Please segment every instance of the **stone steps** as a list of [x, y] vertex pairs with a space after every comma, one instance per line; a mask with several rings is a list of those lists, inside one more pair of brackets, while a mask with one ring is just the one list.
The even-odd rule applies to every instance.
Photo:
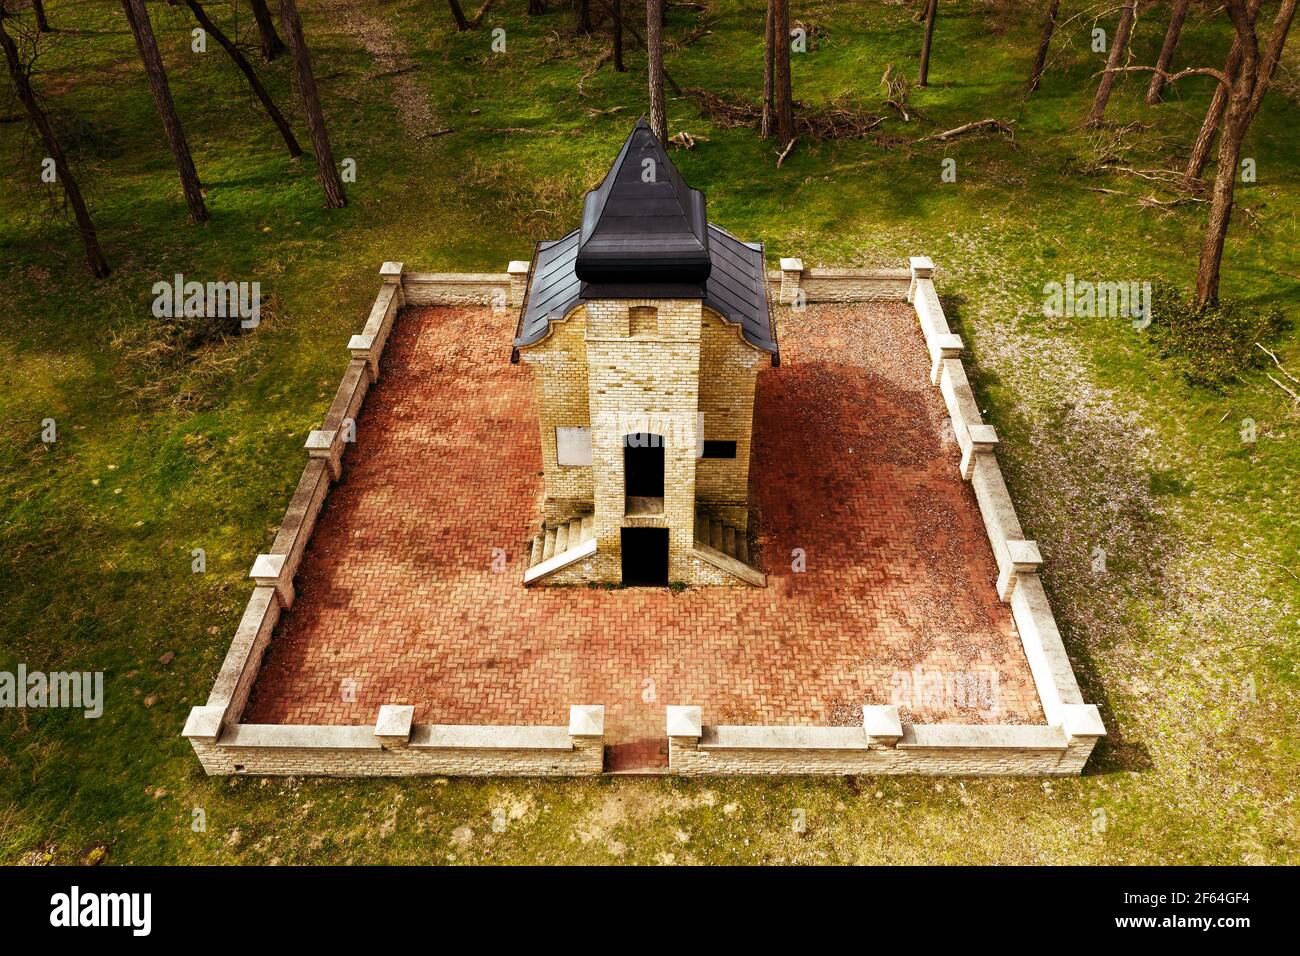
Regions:
[[765, 576], [751, 565], [747, 533], [700, 512], [696, 514], [695, 541], [697, 550], [708, 549], [701, 552], [704, 557], [710, 557], [709, 551], [722, 558], [728, 558], [744, 567], [737, 567], [724, 561], [713, 561], [716, 565], [751, 584], [765, 587]]
[[525, 573], [525, 584], [533, 583], [588, 555], [592, 550], [591, 545], [594, 541], [593, 515], [586, 515], [574, 519], [555, 528], [548, 528], [534, 537], [531, 544], [528, 569]]

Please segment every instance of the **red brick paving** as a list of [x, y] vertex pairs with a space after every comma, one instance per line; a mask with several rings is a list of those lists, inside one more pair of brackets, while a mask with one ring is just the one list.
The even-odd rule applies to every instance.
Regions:
[[[382, 378], [367, 399], [342, 482], [332, 491], [299, 575], [295, 609], [284, 617], [263, 665], [244, 720], [261, 723], [369, 724], [382, 703], [414, 704], [417, 723], [566, 724], [569, 703], [604, 703], [614, 765], [662, 762], [665, 704], [699, 704], [707, 723], [847, 724], [859, 721], [861, 703], [888, 703], [899, 672], [997, 673], [998, 713], [990, 714], [950, 701], [914, 701], [904, 715], [921, 722], [1041, 722], [1042, 714], [1012, 620], [994, 593], [995, 566], [972, 492], [957, 474], [958, 446], [941, 438], [946, 416], [939, 392], [928, 383], [928, 361], [913, 312], [903, 304], [810, 307], [803, 315], [781, 312], [782, 366], [759, 375], [751, 490], [768, 588], [630, 589], [522, 588], [527, 545], [540, 520], [540, 460], [530, 371], [507, 362], [514, 317], [480, 308], [428, 308], [404, 312], [387, 347]], [[791, 572], [793, 548], [806, 551], [807, 572]], [[492, 571], [493, 548], [507, 550], [508, 570]], [[345, 680], [355, 681], [355, 700], [340, 692]]]

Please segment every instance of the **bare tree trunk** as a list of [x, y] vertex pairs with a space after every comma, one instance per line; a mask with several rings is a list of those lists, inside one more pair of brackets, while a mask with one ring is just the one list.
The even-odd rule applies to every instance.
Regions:
[[53, 130], [31, 87], [28, 75], [20, 59], [16, 45], [4, 28], [5, 10], [0, 3], [0, 44], [3, 48], [9, 72], [17, 94], [42, 142], [45, 151], [54, 162], [56, 173], [75, 218], [84, 246], [87, 264], [92, 274], [98, 278], [107, 277], [111, 271], [98, 240], [96, 231], [77, 183], [69, 167], [64, 153], [54, 134]]
[[285, 45], [276, 31], [272, 16], [266, 4], [266, 0], [250, 0], [250, 6], [260, 34], [260, 47], [263, 58], [268, 61], [273, 60], [285, 51]]
[[43, 0], [32, 0], [32, 5], [38, 30], [43, 33], [51, 32], [51, 28], [49, 24], [43, 4]]
[[767, 139], [772, 135], [775, 109], [775, 69], [776, 21], [775, 0], [766, 0], [765, 47], [762, 108], [760, 134], [762, 138]]
[[662, 18], [662, 8], [663, 0], [647, 0], [646, 9], [647, 23], [646, 42], [648, 57], [650, 112], [650, 126], [661, 142], [666, 143], [668, 138], [663, 83]]
[[1039, 87], [1044, 70], [1059, 11], [1060, 0], [1049, 0], [1048, 8], [1044, 21], [1039, 45], [1034, 64], [1027, 86], [1027, 92], [1032, 93]]
[[623, 28], [621, 12], [622, 0], [613, 0], [612, 13], [612, 42], [613, 64], [616, 72], [625, 72], [626, 68], [623, 61]]
[[581, 32], [585, 34], [589, 34], [593, 31], [593, 27], [590, 10], [590, 0], [577, 0], [578, 16], [578, 27]]
[[181, 124], [172, 99], [165, 71], [143, 0], [121, 0], [149, 81], [151, 91], [176, 163], [191, 220], [197, 223], [205, 222], [210, 218], [203, 199], [200, 183]]
[[1085, 125], [1089, 127], [1102, 126], [1108, 101], [1118, 74], [1112, 71], [1120, 65], [1120, 61], [1128, 44], [1136, 12], [1136, 0], [1124, 0], [1119, 22], [1113, 38], [1106, 69], [1102, 75], [1092, 109]]
[[298, 80], [298, 86], [306, 115], [319, 175], [328, 208], [342, 208], [348, 205], [343, 183], [334, 159], [311, 62], [295, 0], [280, 0], [281, 23], [286, 32], [288, 44]]
[[[1216, 87], [1193, 146], [1183, 177], [1183, 186], [1190, 187], [1200, 179], [1207, 163], [1228, 101], [1229, 87], [1221, 82]], [[1231, 83], [1241, 63], [1242, 49], [1240, 37], [1234, 38], [1222, 71]], [[1246, 13], [1253, 22], [1258, 12], [1261, 0], [1251, 0]]]
[[923, 43], [921, 52], [918, 82], [918, 87], [926, 87], [928, 82], [928, 71], [935, 18], [937, 14], [937, 0], [929, 0], [925, 12], [925, 19]]
[[1255, 30], [1255, 15], [1241, 0], [1225, 0], [1224, 6], [1241, 42], [1241, 60], [1232, 84], [1220, 138], [1216, 173], [1209, 214], [1198, 265], [1196, 301], [1200, 307], [1217, 304], [1223, 251], [1234, 203], [1234, 195], [1242, 145], [1270, 84], [1296, 12], [1297, 0], [1283, 0], [1274, 21], [1274, 28], [1267, 50], [1261, 58]]
[[1250, 108], [1258, 66], [1258, 49], [1253, 24], [1248, 18], [1239, 0], [1227, 0], [1224, 8], [1233, 22], [1241, 49], [1241, 59], [1231, 86], [1219, 144], [1218, 163], [1209, 213], [1198, 266], [1196, 294], [1196, 304], [1201, 307], [1217, 303], [1223, 250], [1233, 207], [1238, 156], [1250, 122], [1246, 115]]
[[[1297, 0], [1283, 0], [1274, 19], [1274, 29], [1268, 47], [1260, 58], [1259, 73], [1252, 96], [1250, 117], [1252, 121], [1261, 104], [1265, 94], [1275, 76], [1296, 11]], [[1254, 17], [1249, 8], [1247, 14], [1254, 23]]]
[[528, 0], [527, 14], [532, 15], [538, 15], [546, 13], [545, 8], [544, 0]]
[[775, 34], [774, 103], [778, 138], [783, 148], [795, 138], [795, 127], [793, 107], [790, 51], [789, 0], [775, 0], [774, 30]]
[[185, 0], [200, 26], [225, 50], [246, 78], [253, 92], [280, 133], [291, 157], [301, 156], [302, 150], [286, 120], [257, 76], [251, 65], [231, 40], [217, 27], [197, 0]]
[[1157, 72], [1153, 73], [1146, 97], [1146, 104], [1155, 105], [1160, 102], [1166, 74], [1171, 63], [1179, 42], [1182, 29], [1189, 10], [1191, 0], [1175, 0], [1168, 29], [1156, 64]]
[[469, 24], [458, 0], [448, 0], [451, 11], [457, 25], [458, 32], [466, 32], [469, 28]]

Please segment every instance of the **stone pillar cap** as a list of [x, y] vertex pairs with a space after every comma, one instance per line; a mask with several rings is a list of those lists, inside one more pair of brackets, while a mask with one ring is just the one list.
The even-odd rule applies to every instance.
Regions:
[[327, 450], [331, 449], [338, 430], [332, 430], [317, 429], [310, 432], [304, 447], [310, 450]]
[[387, 277], [390, 276], [401, 276], [404, 269], [404, 263], [399, 261], [385, 261], [382, 265], [379, 271], [381, 276]]
[[900, 738], [902, 734], [902, 728], [898, 705], [863, 705], [863, 728], [868, 737], [883, 737]]
[[929, 257], [925, 256], [909, 257], [910, 268], [914, 277], [921, 278], [931, 277], [934, 269], [934, 263]]
[[569, 711], [569, 723], [568, 732], [570, 736], [604, 736], [604, 727], [605, 709], [604, 705], [571, 705]]
[[780, 267], [782, 271], [803, 271], [803, 264], [801, 259], [792, 257], [788, 258], [780, 258]]
[[702, 733], [702, 712], [699, 706], [687, 706], [671, 705], [666, 708], [666, 725], [667, 735], [671, 737], [700, 737]]
[[508, 263], [507, 272], [511, 274], [527, 274], [530, 267], [530, 262], [522, 260], [513, 260]]
[[287, 556], [283, 554], [259, 554], [256, 558], [248, 577], [258, 579], [275, 579], [279, 577], [283, 569]]
[[220, 736], [225, 710], [224, 706], [193, 706], [188, 717], [182, 735], [187, 738], [214, 741]]
[[375, 736], [409, 738], [412, 726], [414, 709], [413, 705], [381, 705], [375, 725]]
[[1106, 729], [1095, 704], [1066, 704], [1061, 706], [1062, 716], [1062, 725], [1067, 737], [1086, 736], [1106, 736]]
[[1016, 565], [1041, 565], [1043, 561], [1039, 548], [1035, 540], [1008, 540], [1007, 545], [1009, 557], [1012, 563]]

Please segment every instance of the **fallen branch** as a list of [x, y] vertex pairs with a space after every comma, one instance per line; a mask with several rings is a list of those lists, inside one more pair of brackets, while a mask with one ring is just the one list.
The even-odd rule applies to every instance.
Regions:
[[1272, 374], [1266, 372], [1266, 377], [1280, 388], [1290, 395], [1296, 403], [1300, 403], [1300, 394], [1298, 394], [1288, 386], [1272, 376]]
[[1094, 74], [1092, 78], [1095, 79], [1107, 73], [1136, 72], [1152, 72], [1158, 74], [1168, 83], [1172, 83], [1184, 77], [1192, 75], [1211, 75], [1224, 85], [1228, 85], [1229, 81], [1222, 71], [1211, 68], [1188, 68], [1172, 74], [1153, 66], [1118, 66], [1105, 69]]
[[1165, 208], [1178, 206], [1187, 202], [1205, 203], [1209, 200], [1196, 197], [1185, 196], [1169, 200], [1160, 200], [1152, 196], [1138, 198], [1138, 204], [1147, 207], [1158, 207]]
[[[817, 111], [801, 108], [797, 110], [795, 120], [797, 133], [815, 140], [864, 138], [884, 121], [885, 117], [861, 111], [850, 106], [832, 103], [829, 108]], [[687, 88], [683, 94], [696, 100], [701, 110], [715, 126], [725, 129], [748, 128], [758, 129], [761, 122], [761, 109], [759, 105], [747, 100], [728, 100], [710, 91], [699, 88]]]
[[1284, 367], [1276, 354], [1256, 341], [1255, 345], [1271, 358], [1279, 370], [1289, 379], [1297, 384], [1300, 384], [1300, 379], [1298, 379], [1288, 371]]
[[797, 140], [792, 138], [778, 158], [776, 165], [778, 169], [781, 167], [782, 163], [792, 150]]
[[[1284, 571], [1300, 583], [1300, 577], [1293, 571], [1285, 565], [1263, 558], [1256, 559], [1257, 560], [1280, 569]], [[1241, 554], [1231, 549], [1225, 549], [1231, 554], [1250, 563], [1254, 563], [1251, 557]]]
[[1012, 133], [1011, 124], [994, 118], [990, 118], [965, 124], [956, 128], [921, 138], [918, 142], [933, 141], [945, 141], [977, 131], [987, 129], [996, 129], [1003, 132]]

